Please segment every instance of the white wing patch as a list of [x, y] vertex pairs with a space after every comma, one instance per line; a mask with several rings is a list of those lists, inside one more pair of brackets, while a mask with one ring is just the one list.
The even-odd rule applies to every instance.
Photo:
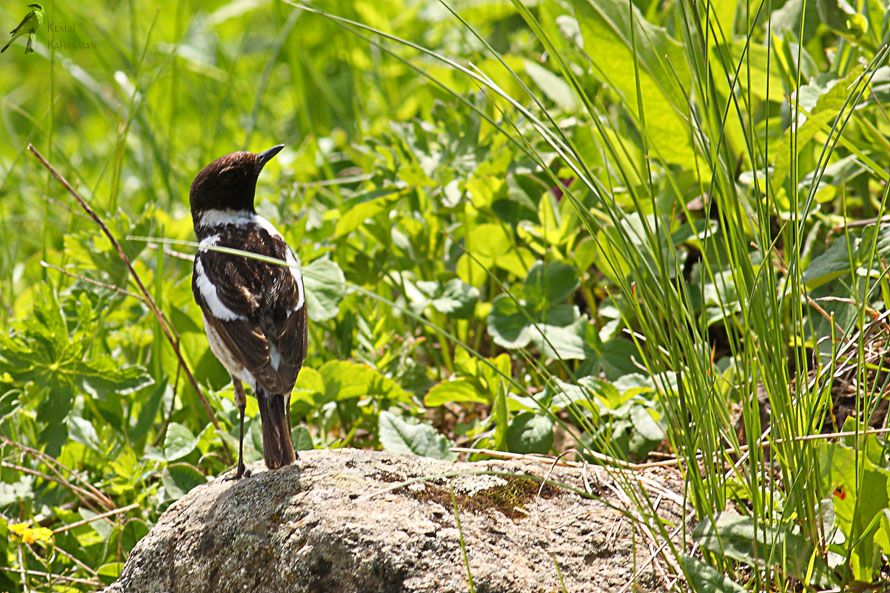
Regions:
[[304, 304], [304, 291], [301, 270], [295, 256], [290, 248], [287, 247], [286, 261], [297, 286], [298, 294], [298, 301], [292, 312], [300, 311]]
[[215, 246], [220, 238], [220, 234], [215, 234], [204, 238], [200, 241], [199, 246], [199, 251], [208, 251], [210, 247]]
[[283, 240], [281, 233], [276, 229], [272, 223], [263, 217], [258, 215], [253, 214], [251, 218], [251, 223], [255, 224], [264, 230], [268, 233], [273, 237], [277, 237]]
[[205, 330], [211, 350], [213, 353], [231, 375], [245, 382], [254, 390], [256, 390], [256, 378], [239, 362], [237, 357], [227, 348], [224, 342], [215, 329], [205, 316], [204, 319]]
[[225, 321], [243, 320], [247, 318], [242, 316], [228, 308], [220, 299], [217, 293], [217, 287], [206, 277], [200, 255], [196, 258], [195, 271], [195, 283], [211, 314], [216, 318]]

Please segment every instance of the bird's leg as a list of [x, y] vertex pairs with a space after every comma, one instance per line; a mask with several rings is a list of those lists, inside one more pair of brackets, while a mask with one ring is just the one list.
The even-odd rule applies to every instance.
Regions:
[[239, 452], [238, 463], [235, 475], [233, 479], [239, 479], [242, 477], [249, 477], [250, 473], [246, 468], [243, 462], [243, 447], [244, 425], [244, 420], [246, 404], [246, 397], [242, 383], [239, 379], [232, 377], [235, 394], [235, 402], [238, 408], [240, 417], [239, 436]]

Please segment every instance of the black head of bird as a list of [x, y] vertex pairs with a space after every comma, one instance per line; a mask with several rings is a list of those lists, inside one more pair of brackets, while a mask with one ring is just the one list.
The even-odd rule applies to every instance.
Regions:
[[285, 147], [281, 144], [260, 153], [253, 153], [244, 151], [231, 153], [219, 158], [208, 165], [195, 177], [190, 189], [190, 202], [193, 218], [197, 219], [196, 215], [207, 210], [225, 210], [255, 212], [254, 203], [256, 184], [260, 173], [265, 165]]

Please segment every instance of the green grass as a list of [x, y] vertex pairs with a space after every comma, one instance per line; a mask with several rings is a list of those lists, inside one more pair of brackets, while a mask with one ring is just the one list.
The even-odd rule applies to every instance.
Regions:
[[[171, 501], [230, 466], [237, 437], [237, 413], [227, 376], [209, 351], [190, 291], [191, 226], [186, 195], [191, 178], [209, 159], [234, 150], [289, 145], [259, 182], [259, 208], [300, 252], [310, 298], [311, 348], [291, 403], [300, 447], [373, 447], [450, 458], [452, 445], [517, 453], [576, 453], [614, 466], [675, 455], [695, 521], [683, 528], [658, 521], [656, 499], [618, 472], [638, 525], [661, 543], [666, 566], [677, 567], [678, 587], [701, 591], [791, 591], [886, 585], [890, 497], [884, 411], [888, 233], [882, 223], [888, 195], [887, 28], [880, 3], [663, 3], [643, 1], [434, 2], [200, 3], [181, 0], [168, 7], [47, 4], [47, 24], [74, 25], [75, 33], [41, 30], [35, 55], [11, 46], [0, 79], [0, 121], [10, 141], [0, 146], [0, 389], [0, 531], [39, 521], [56, 533], [26, 531], [0, 539], [0, 589], [23, 590], [21, 567], [70, 578], [74, 590], [89, 590], [113, 578], [130, 549]], [[70, 196], [25, 149], [32, 142], [101, 216], [133, 265], [133, 274]], [[173, 330], [180, 363], [135, 279], [137, 275]], [[248, 459], [259, 459], [259, 421], [250, 421], [246, 449]], [[209, 400], [211, 417], [185, 376], [187, 367]], [[51, 590], [51, 580], [28, 576], [28, 590]], [[0, 18], [17, 23], [17, 7], [6, 7]], [[109, 518], [65, 527], [104, 511]], [[96, 44], [77, 50], [51, 42]]]

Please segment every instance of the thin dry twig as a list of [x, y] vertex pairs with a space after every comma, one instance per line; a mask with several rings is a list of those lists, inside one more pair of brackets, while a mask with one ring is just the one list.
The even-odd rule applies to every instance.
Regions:
[[20, 544], [17, 549], [17, 556], [19, 567], [20, 574], [22, 581], [22, 585], [24, 593], [29, 593], [29, 588], [27, 578], [28, 571], [25, 565], [24, 557], [23, 552], [23, 548]]
[[73, 523], [67, 524], [57, 529], [53, 530], [53, 534], [58, 534], [90, 523], [99, 520], [140, 508], [139, 504], [134, 503], [114, 510], [92, 516]]
[[59, 546], [58, 542], [54, 542], [53, 549], [54, 553], [58, 553], [67, 558], [83, 570], [89, 573], [94, 577], [98, 577], [98, 572], [94, 569], [83, 562]]
[[[548, 465], [552, 464], [567, 467], [582, 467], [584, 463], [580, 462], [561, 460], [562, 454], [558, 457], [547, 456], [535, 454], [523, 454], [487, 449], [476, 449], [464, 447], [452, 447], [448, 450], [457, 453], [482, 454], [497, 458], [526, 460]], [[890, 427], [885, 428], [802, 435], [787, 439], [778, 438], [771, 440], [766, 440], [756, 443], [757, 448], [766, 449], [772, 446], [789, 442], [796, 442], [831, 439], [857, 436], [881, 435], [890, 433]], [[680, 465], [685, 461], [681, 458], [677, 457], [654, 462], [640, 463], [627, 462], [598, 452], [585, 451], [585, 454], [606, 465], [625, 470], [638, 471], [661, 467], [672, 467]], [[750, 445], [743, 445], [736, 449], [739, 453], [746, 454], [750, 450]], [[699, 453], [698, 458], [703, 458]]]
[[194, 260], [194, 257], [179, 251], [178, 251], [165, 247], [163, 249], [163, 253], [168, 256], [173, 258], [191, 262]]
[[[109, 241], [127, 268], [130, 275], [137, 286], [143, 298], [143, 302], [147, 305], [154, 315], [165, 337], [171, 346], [192, 387], [199, 399], [215, 429], [221, 433], [222, 429], [209, 402], [188, 366], [181, 352], [178, 340], [174, 338], [174, 329], [169, 325], [121, 246], [102, 219], [80, 195], [73, 187], [43, 156], [33, 145], [29, 144], [28, 149], [35, 157], [69, 193], [87, 213]], [[232, 462], [232, 455], [225, 440], [220, 440], [228, 462]]]
[[846, 221], [842, 224], [838, 224], [830, 230], [830, 234], [836, 234], [843, 231], [847, 228], [852, 228], [870, 226], [876, 224], [883, 224], [890, 221], [890, 216], [884, 216], [879, 218], [878, 217], [853, 221]]
[[[8, 572], [18, 572], [24, 576], [25, 575], [36, 576], [50, 578], [75, 584], [81, 584], [96, 587], [101, 587], [102, 585], [101, 581], [94, 579], [85, 579], [58, 574], [35, 570], [23, 570], [10, 567], [0, 567], [0, 570]], [[24, 590], [28, 591], [27, 586]]]
[[[450, 451], [458, 453], [482, 454], [497, 458], [525, 460], [543, 464], [552, 464], [556, 458], [556, 465], [567, 467], [578, 467], [584, 464], [580, 462], [568, 461], [559, 459], [566, 453], [577, 451], [573, 449], [563, 453], [556, 457], [533, 454], [520, 454], [481, 448], [477, 449], [464, 447], [451, 447]], [[585, 455], [589, 456], [605, 465], [613, 466], [620, 469], [635, 471], [640, 471], [660, 467], [670, 467], [677, 466], [680, 461], [677, 457], [666, 460], [643, 463], [633, 463], [621, 460], [601, 453], [590, 451], [585, 451]]]
[[61, 477], [54, 477], [42, 472], [26, 467], [4, 461], [0, 461], [0, 467], [41, 478], [46, 481], [57, 483], [69, 489], [83, 504], [92, 509], [97, 509], [94, 505], [98, 502], [91, 493]]
[[41, 261], [40, 266], [57, 271], [66, 276], [81, 281], [137, 299], [141, 301], [142, 297], [137, 294], [115, 285], [90, 278], [81, 274], [75, 273], [45, 261]]
[[[0, 436], [0, 441], [4, 444], [18, 449], [42, 462], [57, 476], [58, 480], [53, 480], [50, 476], [45, 477], [71, 489], [76, 492], [82, 492], [84, 496], [94, 499], [99, 505], [111, 510], [117, 507], [111, 498], [88, 481], [53, 457], [47, 454], [7, 438]], [[62, 474], [62, 470], [73, 476], [79, 482], [83, 483], [83, 488], [76, 487]], [[84, 501], [87, 506], [92, 506]]]

